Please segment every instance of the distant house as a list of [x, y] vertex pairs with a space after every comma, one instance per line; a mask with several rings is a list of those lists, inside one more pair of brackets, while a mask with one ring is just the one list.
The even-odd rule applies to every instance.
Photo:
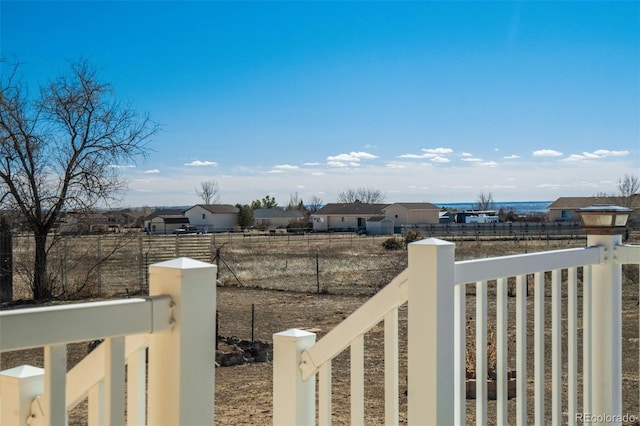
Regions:
[[638, 221], [640, 217], [640, 194], [636, 194], [631, 197], [631, 200], [625, 200], [618, 196], [604, 197], [560, 197], [548, 206], [549, 221], [568, 221], [579, 222], [580, 218], [578, 210], [585, 207], [601, 204], [610, 205], [615, 205], [629, 207], [624, 204], [630, 204], [630, 207], [634, 210], [630, 219], [632, 221]]
[[151, 220], [149, 225], [148, 232], [152, 234], [169, 234], [173, 233], [176, 229], [183, 228], [187, 228], [189, 225], [189, 219], [181, 214], [176, 215], [158, 215]]
[[189, 220], [190, 225], [197, 228], [198, 232], [219, 232], [234, 231], [237, 227], [239, 209], [232, 205], [226, 204], [198, 204], [186, 210], [184, 214]]
[[440, 209], [436, 206], [430, 203], [418, 203], [394, 203], [383, 208], [384, 216], [392, 220], [396, 228], [407, 227], [418, 227], [422, 225], [433, 224], [439, 223], [440, 219]]
[[109, 226], [110, 230], [114, 232], [119, 232], [126, 228], [133, 228], [139, 226], [139, 221], [141, 214], [140, 212], [134, 211], [127, 209], [123, 209], [119, 210], [110, 210], [103, 213], [108, 218]]
[[384, 216], [383, 208], [389, 204], [372, 204], [356, 202], [354, 203], [331, 203], [327, 204], [311, 215], [314, 232], [339, 231], [351, 231], [366, 230], [367, 218]]
[[151, 221], [158, 216], [164, 215], [165, 216], [178, 215], [183, 216], [183, 209], [159, 209], [155, 211], [144, 217], [143, 222], [143, 226], [145, 231], [151, 232]]
[[383, 216], [374, 216], [366, 219], [366, 230], [368, 235], [392, 235], [394, 232], [394, 224], [392, 220]]
[[61, 216], [58, 226], [58, 232], [62, 234], [75, 234], [98, 233], [105, 233], [109, 231], [109, 221], [108, 217], [101, 213], [89, 212], [68, 212]]
[[269, 209], [257, 209], [253, 210], [254, 226], [260, 229], [267, 229], [284, 228], [291, 224], [296, 224], [300, 225], [301, 220], [303, 220], [304, 216], [299, 210], [285, 210], [281, 208], [273, 208]]

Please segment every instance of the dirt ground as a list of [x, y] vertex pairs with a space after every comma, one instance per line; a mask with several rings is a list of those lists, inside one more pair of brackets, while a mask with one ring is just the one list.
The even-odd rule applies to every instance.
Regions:
[[[320, 338], [366, 301], [371, 296], [366, 294], [320, 294], [271, 289], [245, 288], [230, 286], [218, 287], [219, 334], [226, 336], [236, 336], [246, 339], [251, 338], [251, 312], [253, 304], [255, 311], [254, 338], [271, 341], [273, 333], [292, 328], [314, 328]], [[266, 362], [230, 367], [216, 368], [216, 396], [215, 417], [217, 425], [272, 425], [272, 362]], [[638, 414], [638, 351], [638, 267], [624, 274], [623, 302], [623, 413]], [[383, 424], [383, 323], [370, 330], [365, 339], [365, 424], [370, 425]], [[348, 350], [333, 361], [333, 425], [349, 425], [349, 357]], [[406, 425], [406, 380], [406, 307], [401, 307], [399, 313], [400, 335], [400, 423]], [[42, 349], [3, 353], [0, 362], [0, 370], [27, 363], [42, 367]], [[527, 319], [529, 324], [528, 341], [529, 345], [528, 364], [529, 414], [533, 420], [533, 297], [530, 297]], [[551, 424], [551, 375], [550, 333], [549, 329], [545, 338], [546, 357], [546, 423]], [[469, 286], [467, 299], [468, 335], [473, 335], [475, 304], [473, 286]], [[87, 343], [69, 345], [69, 368], [86, 354]], [[70, 416], [70, 423], [76, 425], [86, 424], [80, 417], [87, 409], [82, 403]], [[489, 290], [489, 328], [495, 321], [495, 299]], [[509, 327], [513, 327], [515, 315], [515, 298], [508, 298]], [[566, 291], [563, 291], [563, 345], [566, 345]], [[545, 312], [550, 324], [551, 304], [550, 292], [546, 289]], [[475, 409], [475, 400], [467, 400], [468, 422], [472, 420]], [[515, 420], [515, 399], [511, 399], [508, 405], [510, 424]], [[489, 424], [495, 424], [495, 402], [489, 401]], [[509, 343], [509, 367], [515, 367], [514, 351]], [[566, 412], [566, 384], [562, 411]], [[566, 346], [563, 350], [563, 364], [566, 364]], [[578, 373], [582, 370], [581, 359], [578, 359]], [[464, 253], [461, 251], [460, 256], [478, 257]], [[581, 325], [579, 320], [578, 337], [580, 341]], [[581, 308], [582, 300], [580, 296], [577, 303]], [[583, 402], [578, 399], [579, 408]]]

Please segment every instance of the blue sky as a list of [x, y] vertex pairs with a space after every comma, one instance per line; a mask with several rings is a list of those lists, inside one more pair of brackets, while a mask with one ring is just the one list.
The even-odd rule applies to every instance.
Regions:
[[221, 203], [247, 203], [270, 194], [282, 205], [296, 192], [304, 201], [316, 196], [329, 203], [344, 189], [364, 186], [382, 189], [388, 201], [473, 202], [480, 192], [492, 192], [495, 201], [552, 200], [560, 196], [587, 196], [615, 190], [617, 180], [628, 173], [640, 175], [640, 2], [628, 2], [372, 2], [296, 2], [4, 1], [0, 3], [0, 46], [3, 55], [15, 55], [23, 64], [22, 71], [28, 81], [41, 85], [67, 69], [68, 61], [86, 57], [99, 69], [102, 79], [112, 83], [117, 95], [159, 122], [164, 130], [152, 139], [148, 160], [117, 165], [130, 182], [120, 205], [190, 205], [200, 202], [195, 190], [201, 181], [213, 179], [219, 183]]

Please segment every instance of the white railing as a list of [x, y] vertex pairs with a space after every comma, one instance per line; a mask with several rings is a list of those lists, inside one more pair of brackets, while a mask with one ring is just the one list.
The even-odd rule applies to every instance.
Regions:
[[[454, 244], [436, 239], [423, 240], [409, 245], [409, 268], [343, 322], [316, 343], [315, 334], [295, 329], [274, 335], [274, 424], [314, 424], [329, 425], [331, 421], [331, 360], [349, 346], [351, 355], [351, 424], [364, 424], [364, 334], [384, 319], [384, 353], [385, 425], [398, 424], [398, 307], [408, 301], [407, 349], [408, 369], [407, 419], [409, 424], [466, 424], [466, 293], [469, 284], [475, 284], [475, 330], [476, 378], [487, 378], [487, 287], [495, 281], [496, 295], [496, 343], [497, 367], [496, 424], [564, 424], [586, 419], [581, 414], [591, 413], [621, 420], [621, 321], [620, 264], [640, 263], [640, 246], [622, 246], [620, 236], [588, 236], [590, 247], [458, 262], [454, 260]], [[507, 418], [508, 384], [507, 330], [508, 318], [507, 288], [510, 280], [515, 284], [515, 357], [517, 406], [515, 419]], [[529, 395], [527, 369], [527, 308], [532, 302], [534, 315], [534, 368], [533, 387], [534, 419], [527, 417]], [[551, 301], [551, 393], [545, 386], [545, 277], [550, 277]], [[583, 304], [582, 327], [582, 408], [578, 407], [578, 275], [582, 271]], [[485, 425], [488, 419], [487, 380], [476, 380], [475, 421]], [[564, 282], [567, 288], [566, 403], [563, 399], [563, 360], [561, 287]], [[528, 278], [533, 278], [533, 303], [528, 295]], [[545, 417], [545, 402], [550, 395], [551, 417]], [[318, 416], [316, 420], [315, 378], [318, 377]]]
[[[88, 397], [88, 424], [133, 424], [214, 424], [214, 402], [216, 266], [186, 258], [180, 258], [150, 266], [150, 297], [13, 310], [0, 312], [0, 352], [40, 347], [44, 347], [44, 369], [27, 366], [18, 367], [0, 372], [0, 424], [60, 425], [67, 424], [67, 412]], [[102, 343], [67, 373], [67, 344], [104, 339]]]

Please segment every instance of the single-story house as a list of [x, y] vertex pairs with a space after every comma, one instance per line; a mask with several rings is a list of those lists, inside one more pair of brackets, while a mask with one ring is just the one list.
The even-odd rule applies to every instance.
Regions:
[[61, 234], [73, 234], [96, 233], [105, 233], [109, 231], [109, 221], [108, 217], [101, 213], [87, 212], [66, 212], [59, 221], [58, 230]]
[[366, 226], [367, 218], [378, 216], [384, 216], [383, 208], [389, 204], [373, 204], [356, 202], [354, 203], [330, 203], [325, 205], [320, 209], [311, 215], [314, 232], [339, 231], [352, 231], [365, 230]]
[[368, 235], [393, 235], [394, 231], [394, 222], [388, 218], [383, 216], [374, 216], [366, 219], [366, 231]]
[[148, 230], [149, 233], [154, 234], [171, 234], [177, 229], [181, 228], [185, 228], [189, 226], [189, 219], [180, 213], [179, 215], [158, 215], [151, 220]]
[[638, 221], [640, 218], [640, 194], [634, 194], [631, 198], [626, 200], [621, 197], [616, 196], [598, 197], [560, 197], [548, 206], [548, 221], [563, 221], [580, 222], [580, 216], [578, 211], [582, 208], [600, 204], [611, 205], [615, 205], [632, 208], [633, 212], [629, 221]]
[[260, 229], [267, 229], [284, 228], [291, 224], [302, 225], [301, 221], [304, 219], [304, 215], [298, 210], [285, 210], [281, 208], [271, 208], [269, 209], [257, 209], [253, 210], [254, 226]]
[[401, 202], [388, 205], [383, 208], [384, 216], [393, 221], [395, 227], [413, 227], [430, 224], [436, 224], [440, 222], [440, 209], [436, 206], [430, 203]]
[[154, 211], [148, 215], [144, 217], [143, 222], [143, 229], [146, 231], [151, 232], [151, 221], [155, 218], [161, 215], [169, 216], [178, 215], [183, 216], [183, 209], [159, 209]]
[[219, 232], [234, 231], [238, 225], [238, 215], [239, 209], [233, 205], [225, 204], [198, 204], [186, 210], [184, 214], [189, 220], [190, 225], [195, 228], [200, 232]]

